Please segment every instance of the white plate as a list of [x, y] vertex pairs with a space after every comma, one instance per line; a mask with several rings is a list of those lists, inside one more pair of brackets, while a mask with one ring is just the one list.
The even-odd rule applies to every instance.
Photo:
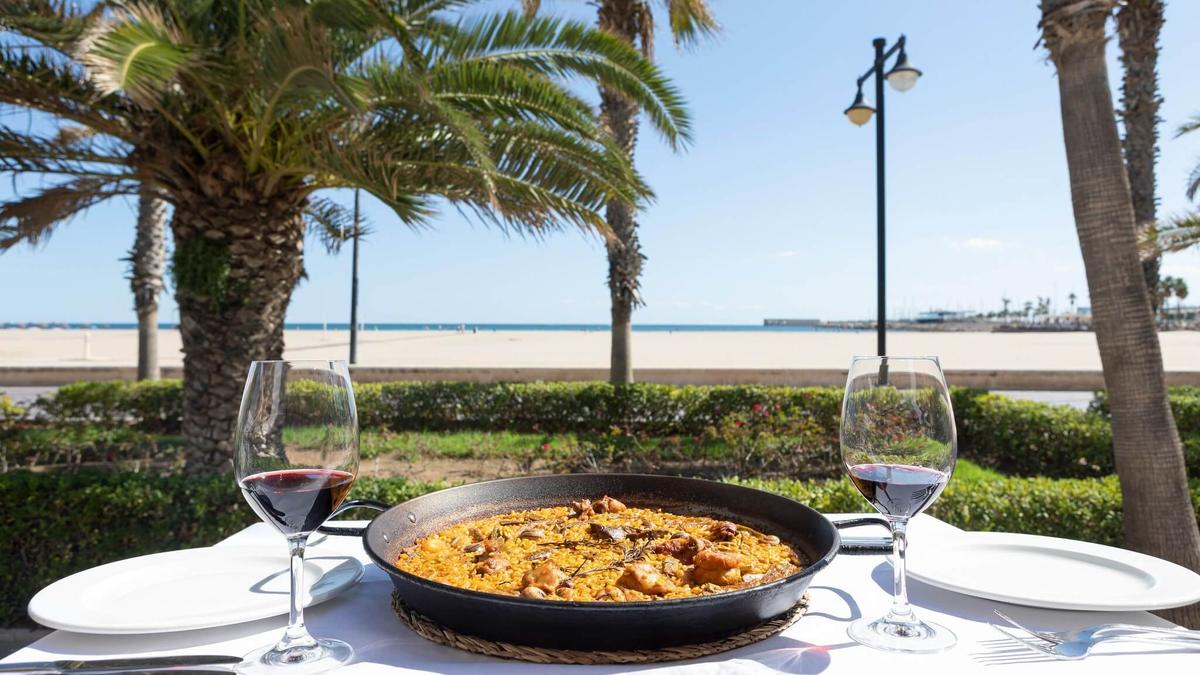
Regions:
[[924, 545], [918, 541], [908, 552], [908, 575], [931, 585], [969, 595], [1021, 605], [1058, 609], [1104, 611], [1147, 610], [1184, 606], [1200, 600], [1200, 576], [1179, 565], [1137, 552], [1091, 543], [1041, 536], [1007, 533], [966, 532]]
[[[32, 598], [28, 608], [30, 618], [47, 627], [76, 632], [102, 634], [136, 634], [173, 632], [213, 627], [255, 620], [289, 613], [289, 560], [282, 541], [277, 550], [254, 547], [197, 548], [161, 553], [123, 560], [83, 571], [49, 585]], [[363, 573], [363, 565], [352, 557], [324, 556], [317, 552], [305, 560], [306, 607], [328, 600], [358, 581]]]

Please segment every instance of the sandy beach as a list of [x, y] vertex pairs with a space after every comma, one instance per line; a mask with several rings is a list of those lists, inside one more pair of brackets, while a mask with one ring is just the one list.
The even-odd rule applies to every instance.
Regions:
[[[427, 367], [604, 368], [609, 364], [609, 334], [603, 331], [482, 331], [476, 334], [451, 331], [365, 331], [360, 333], [359, 364], [367, 366]], [[634, 332], [635, 367], [644, 368], [768, 368], [813, 369], [844, 368], [853, 355], [874, 353], [874, 332]], [[1101, 369], [1093, 333], [954, 333], [890, 331], [889, 352], [895, 355], [938, 355], [946, 369], [1075, 371]], [[136, 331], [129, 330], [0, 329], [0, 367], [132, 366], [136, 364]], [[347, 358], [349, 331], [292, 330], [286, 333], [286, 358]], [[1160, 334], [1165, 366], [1168, 371], [1200, 371], [1200, 331], [1175, 331]], [[164, 366], [181, 364], [180, 334], [173, 329], [160, 332], [160, 359]]]

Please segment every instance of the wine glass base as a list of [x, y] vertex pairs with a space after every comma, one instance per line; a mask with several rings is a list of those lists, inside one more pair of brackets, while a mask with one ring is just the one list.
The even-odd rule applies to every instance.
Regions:
[[334, 639], [316, 639], [316, 645], [294, 648], [277, 652], [274, 645], [261, 648], [245, 656], [243, 661], [237, 668], [237, 672], [251, 674], [267, 673], [292, 675], [331, 672], [352, 662], [354, 658], [354, 649], [345, 642]]
[[861, 619], [851, 624], [847, 630], [848, 636], [860, 644], [881, 650], [902, 653], [936, 653], [945, 651], [956, 645], [957, 639], [953, 632], [941, 625], [919, 621], [903, 622], [890, 621], [885, 617], [878, 619]]

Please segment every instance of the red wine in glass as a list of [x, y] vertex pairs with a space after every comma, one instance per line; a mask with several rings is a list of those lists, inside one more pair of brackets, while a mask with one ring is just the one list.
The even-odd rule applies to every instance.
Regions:
[[942, 492], [954, 468], [957, 451], [957, 440], [951, 398], [937, 357], [901, 357], [879, 356], [854, 358], [848, 371], [839, 434], [842, 457], [853, 485], [885, 518], [893, 533], [894, 598], [891, 610], [880, 619], [862, 618], [849, 624], [846, 632], [855, 642], [883, 650], [904, 653], [936, 653], [950, 648], [957, 642], [952, 630], [920, 619], [909, 604], [905, 579], [909, 520], [929, 507]]
[[353, 484], [355, 476], [349, 472], [330, 469], [289, 469], [255, 474], [243, 479], [240, 485], [254, 511], [265, 521], [273, 524], [281, 532], [287, 536], [311, 532], [321, 525], [343, 501]]
[[287, 673], [333, 672], [353, 661], [354, 648], [342, 640], [312, 637], [304, 623], [305, 577], [304, 553], [309, 536], [344, 502], [357, 474], [359, 459], [357, 412], [347, 363], [323, 360], [253, 361], [247, 375], [235, 435], [234, 469], [239, 488], [254, 512], [284, 535], [287, 542], [291, 586], [288, 625], [280, 640], [248, 654], [237, 670], [245, 675]]
[[860, 464], [849, 468], [849, 476], [856, 487], [879, 512], [886, 516], [908, 518], [919, 514], [938, 496], [948, 481], [949, 476], [943, 472], [928, 468], [896, 464]]

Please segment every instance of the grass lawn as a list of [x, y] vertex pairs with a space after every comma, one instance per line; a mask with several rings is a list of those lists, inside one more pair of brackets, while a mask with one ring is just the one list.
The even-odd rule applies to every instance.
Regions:
[[[788, 437], [697, 436], [643, 437], [625, 434], [524, 433], [504, 431], [453, 431], [397, 432], [369, 430], [360, 433], [360, 450], [367, 476], [406, 476], [425, 481], [449, 480], [458, 482], [529, 473], [601, 470], [674, 473], [712, 477], [731, 475], [789, 478], [821, 478], [841, 475], [842, 468], [836, 447]], [[174, 465], [182, 456], [183, 442], [180, 436], [150, 434], [126, 428], [114, 429], [91, 425], [66, 425], [55, 427], [33, 427], [20, 431], [4, 451], [7, 466], [55, 467], [74, 464], [113, 465], [131, 469]], [[1000, 474], [960, 459], [955, 478], [1000, 478]], [[290, 429], [286, 435], [288, 441], [320, 445], [322, 429]]]

